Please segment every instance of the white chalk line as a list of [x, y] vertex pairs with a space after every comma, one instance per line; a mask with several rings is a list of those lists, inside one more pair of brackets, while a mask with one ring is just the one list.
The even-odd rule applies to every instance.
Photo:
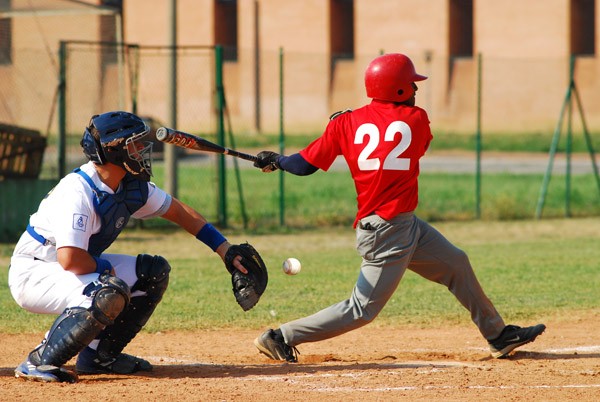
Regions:
[[592, 345], [590, 346], [583, 346], [567, 348], [553, 349], [549, 349], [543, 350], [540, 352], [545, 353], [589, 353], [600, 352], [600, 345]]
[[476, 390], [512, 390], [535, 389], [596, 389], [596, 388], [600, 389], [600, 384], [573, 384], [571, 385], [536, 385], [528, 386], [524, 385], [514, 386], [432, 386], [414, 386], [392, 387], [378, 387], [374, 388], [360, 387], [323, 387], [312, 389], [315, 392], [325, 392], [329, 393], [336, 392], [379, 392], [402, 391], [416, 391], [439, 390], [471, 389]]
[[[178, 358], [163, 356], [145, 356], [145, 358], [157, 364], [163, 363], [170, 364], [180, 364], [204, 366], [218, 366], [220, 365], [208, 362], [201, 362], [183, 357]], [[565, 353], [600, 353], [600, 345], [589, 345], [587, 346], [582, 346], [563, 348], [546, 349], [535, 351], [538, 353], [551, 353], [556, 354]], [[423, 361], [411, 362], [407, 361], [402, 363], [391, 363], [388, 365], [396, 366], [400, 365], [408, 368], [412, 368], [411, 365], [415, 365], [415, 367], [420, 367], [428, 365], [467, 367], [473, 367], [477, 366], [469, 363], [460, 363], [432, 361]], [[417, 349], [409, 351], [412, 353], [419, 351], [425, 353], [434, 352], [437, 350], [429, 349]], [[488, 350], [484, 348], [467, 348], [471, 350], [486, 351]]]
[[[329, 386], [317, 387], [306, 384], [306, 379], [351, 378], [356, 378], [373, 375], [368, 370], [363, 372], [333, 373], [292, 373], [285, 375], [248, 376], [239, 380], [246, 381], [261, 381], [294, 383], [303, 384], [306, 390], [317, 392], [382, 392], [405, 391], [450, 390], [456, 389], [479, 390], [555, 389], [600, 389], [600, 384], [574, 384], [552, 385], [508, 385], [488, 386], [482, 385], [464, 386], [442, 385], [383, 387], [333, 387]], [[402, 371], [394, 371], [401, 368], [412, 369], [418, 369], [422, 372], [442, 372], [446, 369], [465, 367], [473, 368], [482, 367], [483, 363], [425, 361], [406, 361], [397, 363], [383, 363], [376, 366], [381, 369], [394, 369], [387, 372], [388, 375], [400, 375]], [[176, 358], [161, 356], [147, 356], [146, 358], [158, 364], [179, 364], [200, 367], [217, 367], [225, 365], [182, 358]], [[600, 352], [600, 345], [591, 345], [574, 347], [541, 350], [537, 353], [567, 353], [591, 353]], [[327, 370], [327, 365], [323, 364], [323, 369]], [[349, 365], [349, 370], [355, 369]]]

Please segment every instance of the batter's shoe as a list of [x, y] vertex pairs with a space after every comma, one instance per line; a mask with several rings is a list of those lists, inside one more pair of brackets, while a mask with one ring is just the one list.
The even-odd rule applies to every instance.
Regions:
[[516, 348], [523, 345], [534, 341], [538, 335], [542, 334], [546, 328], [544, 324], [539, 324], [534, 326], [522, 328], [514, 325], [508, 325], [504, 328], [499, 337], [489, 342], [492, 358], [503, 358]]
[[100, 359], [96, 350], [86, 347], [79, 353], [76, 364], [76, 369], [78, 373], [85, 374], [105, 374], [109, 373], [124, 374], [129, 374], [140, 371], [150, 371], [154, 368], [149, 362], [141, 358], [123, 353], [114, 358], [108, 360]]
[[284, 338], [279, 329], [277, 330], [269, 329], [253, 341], [260, 353], [261, 353], [274, 360], [286, 360], [287, 362], [296, 363], [298, 351], [295, 347], [290, 346], [285, 343]]
[[36, 366], [27, 359], [18, 366], [15, 370], [15, 377], [32, 381], [45, 382], [61, 382], [76, 383], [78, 378], [76, 374], [63, 368], [51, 365], [42, 365]]

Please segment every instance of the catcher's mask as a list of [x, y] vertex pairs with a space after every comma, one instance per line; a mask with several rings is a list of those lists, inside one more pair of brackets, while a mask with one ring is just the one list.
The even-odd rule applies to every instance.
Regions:
[[373, 99], [396, 102], [403, 102], [411, 98], [415, 92], [414, 82], [427, 79], [427, 77], [416, 73], [415, 67], [410, 59], [406, 55], [397, 53], [392, 53], [380, 56], [371, 61], [366, 70], [365, 75], [365, 84], [367, 96]]
[[148, 137], [149, 128], [142, 119], [131, 113], [120, 111], [115, 111], [93, 116], [85, 130], [80, 143], [84, 153], [90, 161], [102, 165], [106, 163], [111, 163], [121, 167], [140, 180], [149, 181], [152, 174], [151, 160], [153, 142], [144, 140]]

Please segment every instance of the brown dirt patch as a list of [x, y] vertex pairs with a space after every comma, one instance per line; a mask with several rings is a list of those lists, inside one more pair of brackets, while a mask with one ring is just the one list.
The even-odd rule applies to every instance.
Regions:
[[[300, 345], [300, 364], [289, 364], [274, 362], [257, 353], [252, 342], [261, 330], [218, 330], [190, 332], [141, 333], [127, 348], [127, 352], [145, 357], [156, 366], [153, 372], [141, 375], [82, 375], [76, 384], [42, 384], [14, 378], [14, 368], [24, 356], [41, 338], [42, 334], [16, 335], [0, 334], [0, 385], [2, 400], [60, 401], [142, 401], [172, 400], [181, 401], [296, 401], [319, 400], [336, 401], [441, 400], [445, 401], [492, 400], [597, 401], [600, 397], [600, 311], [595, 311], [583, 318], [547, 320], [547, 331], [533, 343], [524, 346], [507, 359], [490, 360], [486, 345], [472, 325], [433, 329], [380, 327], [375, 323], [337, 338], [317, 343]], [[74, 368], [72, 360], [66, 367]]]

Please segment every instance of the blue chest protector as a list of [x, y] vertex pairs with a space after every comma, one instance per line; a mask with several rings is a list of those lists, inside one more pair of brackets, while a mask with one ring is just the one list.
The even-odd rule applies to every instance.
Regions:
[[110, 194], [104, 191], [99, 190], [89, 176], [78, 168], [73, 171], [82, 176], [90, 186], [94, 193], [94, 198], [93, 203], [95, 211], [101, 219], [101, 228], [99, 232], [91, 236], [89, 241], [88, 252], [93, 256], [99, 257], [114, 241], [127, 224], [132, 214], [141, 208], [146, 202], [148, 198], [148, 186], [146, 182], [136, 179], [129, 174], [125, 176], [121, 183], [121, 189], [114, 194]]

